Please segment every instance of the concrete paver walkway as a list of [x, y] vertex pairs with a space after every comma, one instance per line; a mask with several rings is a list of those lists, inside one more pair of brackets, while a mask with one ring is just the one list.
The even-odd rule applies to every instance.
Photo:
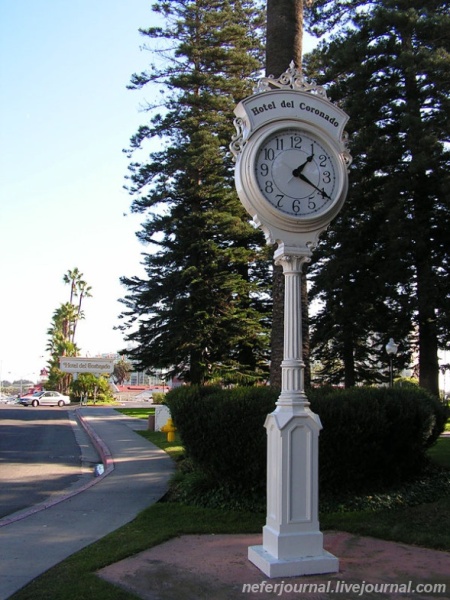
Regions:
[[442, 552], [340, 532], [324, 532], [324, 548], [339, 558], [340, 566], [338, 573], [311, 576], [269, 579], [247, 559], [248, 546], [261, 544], [261, 535], [189, 535], [174, 539], [103, 569], [98, 573], [102, 578], [135, 594], [143, 600], [267, 600], [271, 599], [292, 600], [347, 600], [351, 599], [376, 600], [448, 600], [450, 596], [450, 553]]

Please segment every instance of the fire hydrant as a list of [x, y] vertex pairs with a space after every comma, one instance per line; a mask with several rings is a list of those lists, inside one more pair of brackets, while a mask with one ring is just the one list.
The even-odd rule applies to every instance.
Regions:
[[173, 422], [172, 418], [169, 418], [167, 422], [164, 426], [161, 427], [161, 431], [167, 433], [167, 441], [172, 443], [175, 439], [175, 434], [176, 428], [173, 424]]

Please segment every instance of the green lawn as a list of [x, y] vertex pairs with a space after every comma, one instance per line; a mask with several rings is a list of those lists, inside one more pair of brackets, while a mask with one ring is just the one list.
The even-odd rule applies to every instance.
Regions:
[[184, 450], [177, 433], [175, 433], [175, 442], [168, 442], [166, 433], [150, 431], [140, 431], [139, 434], [167, 452], [171, 457], [175, 459], [183, 454]]
[[436, 445], [429, 449], [428, 453], [432, 460], [438, 464], [449, 469], [450, 469], [450, 436], [448, 437], [441, 437], [438, 441]]
[[[182, 534], [223, 533], [260, 533], [265, 521], [265, 514], [235, 512], [223, 510], [206, 509], [161, 502], [153, 505], [144, 511], [132, 522], [65, 560], [12, 596], [12, 600], [131, 600], [136, 597], [98, 578], [95, 573], [98, 569]], [[393, 510], [367, 511], [320, 514], [321, 531], [333, 529], [442, 550], [450, 552], [450, 496], [445, 496], [435, 502]], [[152, 442], [162, 446], [172, 456], [177, 457], [182, 451], [179, 440], [168, 444], [165, 434], [146, 431], [141, 433]], [[450, 468], [450, 438], [441, 438], [430, 452], [431, 457], [440, 464]]]
[[143, 408], [116, 408], [116, 411], [121, 413], [127, 416], [143, 419], [147, 419], [149, 415], [155, 414], [155, 408], [150, 406]]

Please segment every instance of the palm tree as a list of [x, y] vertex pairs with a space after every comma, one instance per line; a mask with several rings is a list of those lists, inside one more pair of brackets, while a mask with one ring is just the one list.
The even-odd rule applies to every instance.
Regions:
[[93, 289], [82, 279], [83, 275], [76, 266], [73, 270], [69, 270], [63, 277], [64, 283], [70, 284], [70, 297], [69, 304], [73, 305], [74, 298], [78, 297], [78, 305], [76, 309], [76, 314], [73, 319], [70, 334], [68, 333], [70, 341], [74, 344], [77, 322], [84, 317], [81, 308], [83, 298], [92, 297], [91, 290]]
[[77, 317], [73, 325], [72, 336], [71, 341], [74, 343], [76, 328], [78, 320], [84, 318], [84, 314], [81, 309], [82, 302], [83, 298], [92, 297], [91, 290], [93, 289], [85, 281], [81, 280], [78, 283], [79, 298], [78, 305], [77, 313]]
[[69, 302], [62, 305], [54, 311], [52, 319], [52, 324], [47, 333], [52, 336], [59, 334], [63, 340], [73, 343], [73, 333], [74, 325], [78, 318], [83, 318], [78, 312], [77, 308]]
[[113, 375], [119, 385], [122, 385], [124, 381], [128, 379], [131, 372], [132, 372], [133, 368], [130, 362], [123, 357], [114, 365], [114, 370]]
[[74, 299], [78, 294], [78, 285], [81, 280], [82, 275], [76, 267], [71, 271], [70, 269], [63, 277], [64, 283], [70, 284], [71, 288], [70, 294], [70, 298], [69, 302], [72, 304]]
[[59, 358], [62, 356], [77, 356], [78, 352], [78, 348], [71, 340], [73, 327], [78, 315], [76, 307], [70, 303], [65, 303], [55, 310], [53, 315], [51, 327], [48, 330], [49, 340], [46, 348], [49, 352], [51, 356], [49, 363], [49, 385], [54, 388], [63, 393], [67, 393], [72, 378], [71, 374], [61, 372], [59, 368]]

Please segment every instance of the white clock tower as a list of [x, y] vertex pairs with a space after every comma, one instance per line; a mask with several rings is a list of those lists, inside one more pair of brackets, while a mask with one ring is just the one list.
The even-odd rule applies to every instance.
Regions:
[[230, 147], [236, 159], [235, 182], [240, 200], [255, 222], [264, 232], [268, 243], [278, 243], [274, 262], [282, 266], [285, 280], [284, 331], [284, 357], [282, 363], [282, 388], [275, 411], [267, 416], [265, 424], [268, 438], [267, 473], [267, 515], [263, 533], [263, 545], [249, 547], [248, 558], [269, 577], [283, 577], [336, 572], [340, 569], [338, 559], [323, 548], [323, 536], [319, 529], [318, 512], [318, 440], [321, 427], [319, 416], [311, 412], [304, 388], [304, 364], [302, 358], [301, 287], [302, 264], [308, 261], [321, 233], [342, 208], [348, 190], [348, 167], [352, 160], [346, 146], [347, 138], [344, 128], [349, 117], [328, 99], [324, 88], [307, 83], [291, 62], [289, 69], [278, 79], [262, 78], [254, 94], [238, 104], [235, 110], [236, 133]]

